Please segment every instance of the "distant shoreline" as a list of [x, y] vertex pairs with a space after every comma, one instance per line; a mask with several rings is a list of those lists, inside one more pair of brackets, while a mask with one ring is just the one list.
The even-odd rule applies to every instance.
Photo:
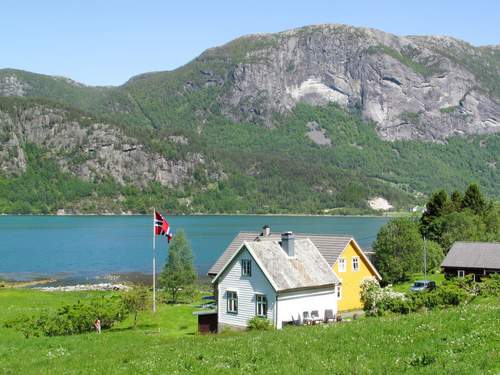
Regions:
[[[411, 212], [396, 211], [396, 212], [384, 213], [379, 215], [373, 214], [348, 214], [344, 215], [340, 214], [296, 214], [292, 213], [274, 214], [233, 213], [235, 214], [227, 213], [201, 213], [179, 214], [167, 214], [170, 216], [212, 216], [216, 217], [225, 216], [238, 216], [245, 217], [250, 216], [273, 217], [356, 217], [379, 218], [387, 218], [411, 215]], [[129, 216], [149, 216], [152, 214], [124, 213], [89, 213], [67, 214], [12, 214], [0, 213], [0, 216], [21, 216], [52, 217], [93, 217], [100, 216], [107, 217], [118, 216], [122, 217]]]
[[[2, 285], [6, 288], [22, 288], [45, 287], [74, 286], [72, 285], [95, 285], [105, 283], [116, 283], [148, 285], [152, 284], [152, 274], [145, 272], [118, 272], [116, 273], [111, 273], [96, 275], [89, 277], [74, 275], [61, 276], [45, 274], [26, 276], [14, 277], [15, 273], [10, 277], [8, 272], [0, 275], [0, 291]], [[204, 284], [210, 281], [209, 277], [205, 274], [198, 274], [198, 283]]]

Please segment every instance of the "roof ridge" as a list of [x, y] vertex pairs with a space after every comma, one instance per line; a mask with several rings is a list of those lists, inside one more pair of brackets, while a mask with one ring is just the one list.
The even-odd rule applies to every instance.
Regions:
[[453, 245], [452, 246], [456, 243], [470, 243], [487, 244], [496, 244], [500, 245], [500, 242], [480, 241], [455, 241]]
[[[345, 233], [320, 233], [300, 232], [292, 232], [296, 235], [313, 236], [327, 236], [331, 237], [350, 238], [354, 238], [354, 235]], [[242, 234], [255, 234], [259, 235], [260, 231], [240, 231], [237, 233]], [[270, 235], [279, 235], [282, 233], [280, 232], [271, 232]]]

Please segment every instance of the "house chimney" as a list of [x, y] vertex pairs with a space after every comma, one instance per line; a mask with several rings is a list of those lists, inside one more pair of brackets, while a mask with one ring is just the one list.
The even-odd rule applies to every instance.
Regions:
[[263, 226], [262, 231], [263, 229], [262, 236], [267, 237], [270, 235], [270, 226], [266, 224], [266, 225]]
[[290, 257], [294, 257], [295, 255], [294, 241], [295, 239], [293, 232], [289, 231], [281, 234], [281, 245], [283, 249], [287, 254]]

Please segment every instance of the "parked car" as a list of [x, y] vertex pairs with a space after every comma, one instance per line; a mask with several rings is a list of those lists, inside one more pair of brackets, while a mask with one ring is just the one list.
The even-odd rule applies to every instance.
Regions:
[[428, 280], [418, 280], [420, 281], [415, 281], [413, 285], [410, 289], [410, 291], [415, 292], [429, 291], [435, 289], [436, 285], [434, 281]]

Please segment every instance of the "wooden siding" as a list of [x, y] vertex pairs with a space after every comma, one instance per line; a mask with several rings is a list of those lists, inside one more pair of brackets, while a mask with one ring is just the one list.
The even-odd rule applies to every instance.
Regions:
[[[220, 277], [218, 281], [218, 322], [224, 325], [230, 325], [243, 327], [247, 326], [248, 321], [256, 315], [256, 304], [255, 295], [260, 294], [267, 295], [268, 309], [267, 315], [268, 319], [273, 320], [273, 314], [275, 302], [275, 291], [249, 252], [244, 248], [233, 260]], [[236, 291], [238, 295], [238, 313], [233, 313], [227, 312], [227, 300], [226, 291]], [[241, 259], [251, 259], [252, 263], [251, 270], [251, 276], [241, 276]]]
[[[363, 305], [360, 298], [361, 286], [362, 281], [368, 278], [376, 278], [375, 274], [369, 265], [361, 255], [354, 242], [355, 241], [351, 241], [339, 257], [339, 258], [344, 258], [346, 263], [346, 268], [345, 272], [339, 272], [338, 261], [334, 263], [333, 270], [339, 278], [341, 282], [341, 297], [338, 301], [338, 311], [344, 311], [356, 309], [361, 309]], [[353, 257], [359, 257], [359, 271], [353, 271], [352, 264]]]
[[442, 267], [442, 269], [446, 279], [450, 279], [454, 277], [458, 277], [458, 270], [464, 271], [464, 276], [475, 274], [475, 281], [481, 281], [483, 277], [487, 277], [491, 274], [496, 273], [500, 273], [500, 269], [487, 269], [481, 268], [459, 267]]

